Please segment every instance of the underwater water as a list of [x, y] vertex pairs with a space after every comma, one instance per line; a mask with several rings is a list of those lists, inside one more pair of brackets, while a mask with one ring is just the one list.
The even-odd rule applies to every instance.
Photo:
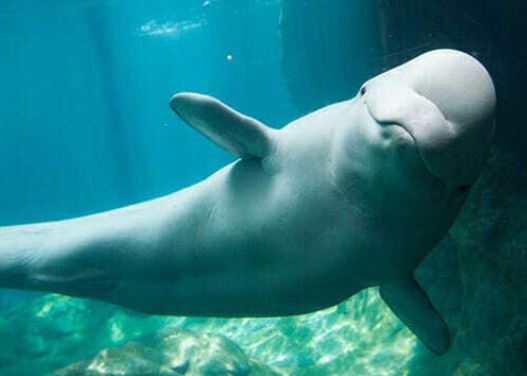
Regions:
[[281, 0], [159, 0], [155, 1], [93, 0], [2, 0], [0, 8], [0, 226], [64, 219], [99, 212], [154, 198], [194, 184], [235, 159], [177, 118], [167, 104], [171, 96], [178, 91], [195, 91], [215, 96], [276, 129], [318, 107], [354, 96], [363, 81], [432, 48], [457, 47], [480, 58], [493, 76], [498, 92], [497, 135], [488, 162], [452, 229], [418, 269], [416, 275], [449, 325], [453, 341], [451, 349], [443, 356], [433, 355], [385, 305], [376, 288], [366, 289], [339, 305], [314, 313], [290, 317], [229, 319], [146, 315], [98, 301], [4, 289], [0, 290], [0, 375], [450, 375], [527, 375], [527, 181], [524, 130], [519, 130], [526, 97], [521, 89], [527, 81], [526, 49], [513, 38], [523, 29], [516, 17], [527, 11], [520, 1], [505, 1], [498, 11], [493, 1], [468, 1], [462, 6], [449, 1], [428, 5], [411, 1]]

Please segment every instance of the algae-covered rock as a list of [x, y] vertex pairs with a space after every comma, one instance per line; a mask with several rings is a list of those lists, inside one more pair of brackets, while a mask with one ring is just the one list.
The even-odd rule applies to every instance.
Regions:
[[6, 315], [0, 330], [0, 339], [3, 349], [0, 355], [0, 374], [32, 375], [41, 374], [74, 375], [168, 375], [176, 374], [195, 375], [272, 375], [274, 371], [289, 375], [342, 375], [353, 369], [358, 374], [374, 374], [378, 369], [390, 368], [394, 375], [403, 374], [413, 355], [416, 340], [382, 303], [375, 288], [358, 294], [343, 304], [320, 312], [294, 317], [259, 319], [215, 319], [168, 317], [141, 315], [102, 303], [53, 295], [43, 297]]
[[2, 349], [0, 356], [0, 374], [32, 375], [41, 374], [50, 374], [55, 370], [57, 375], [198, 375], [275, 375], [269, 368], [249, 358], [240, 347], [223, 336], [205, 333], [201, 334], [182, 329], [187, 319], [143, 315], [121, 309], [117, 307], [99, 302], [65, 297], [57, 295], [49, 295], [11, 311], [1, 319], [0, 338]]
[[112, 306], [97, 302], [63, 297], [56, 295], [47, 295], [28, 304], [19, 307], [5, 314], [0, 325], [0, 341], [2, 348], [0, 355], [0, 374], [32, 375], [49, 373], [74, 361], [94, 354], [103, 347], [120, 344], [129, 339], [141, 335], [147, 326], [151, 331], [156, 328], [155, 322], [147, 317], [117, 309]]
[[[249, 360], [243, 351], [235, 344], [223, 337], [210, 334], [197, 335], [177, 328], [184, 319], [141, 315], [102, 303], [53, 295], [48, 295], [29, 304], [12, 311], [3, 318], [0, 327], [0, 339], [3, 350], [0, 356], [0, 374], [33, 375], [43, 373], [47, 374], [71, 363], [75, 363], [56, 374], [73, 375], [77, 374], [110, 375], [150, 375], [177, 374], [189, 369], [189, 375], [223, 375], [226, 369], [233, 375], [273, 375], [266, 367]], [[91, 360], [82, 360], [93, 355]], [[165, 371], [169, 364], [170, 373]]]
[[139, 376], [154, 375], [168, 376], [172, 375], [207, 376], [221, 375], [238, 376], [272, 376], [278, 374], [267, 367], [258, 364], [250, 360], [240, 347], [222, 336], [210, 334], [199, 335], [186, 330], [179, 330], [173, 331], [165, 330], [153, 336], [141, 338], [127, 343], [121, 347], [103, 349], [91, 359], [78, 362], [54, 373], [54, 376], [79, 376], [84, 375], [93, 376], [106, 375], [110, 376], [125, 375], [135, 375]]

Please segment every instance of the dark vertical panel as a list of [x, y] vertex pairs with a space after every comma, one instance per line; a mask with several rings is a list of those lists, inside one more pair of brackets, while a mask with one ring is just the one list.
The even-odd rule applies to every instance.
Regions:
[[327, 104], [347, 99], [355, 95], [356, 90], [363, 81], [381, 70], [382, 66], [380, 43], [378, 32], [377, 10], [375, 2], [360, 0], [335, 0], [330, 2], [322, 0], [283, 0], [282, 5], [281, 28], [283, 62], [288, 88], [301, 113], [307, 112]]

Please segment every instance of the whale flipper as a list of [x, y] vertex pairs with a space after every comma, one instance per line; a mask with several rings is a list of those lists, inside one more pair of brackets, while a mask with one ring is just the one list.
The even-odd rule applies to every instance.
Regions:
[[272, 143], [271, 134], [273, 130], [256, 120], [240, 113], [229, 107], [217, 99], [212, 97], [195, 93], [177, 93], [170, 101], [170, 106], [184, 121], [221, 147], [241, 158], [264, 158], [269, 154]]
[[384, 301], [396, 315], [431, 351], [439, 355], [445, 353], [450, 346], [450, 337], [447, 324], [436, 309], [435, 309], [425, 291], [420, 287], [414, 277], [412, 276], [401, 281], [380, 286], [380, 294]]

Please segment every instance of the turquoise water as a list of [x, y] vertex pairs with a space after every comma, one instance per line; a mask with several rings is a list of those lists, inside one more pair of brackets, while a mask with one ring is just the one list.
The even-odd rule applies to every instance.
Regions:
[[167, 106], [172, 94], [183, 90], [210, 93], [274, 126], [282, 126], [294, 116], [294, 109], [288, 96], [281, 71], [277, 2], [245, 2], [159, 1], [55, 1], [45, 2], [33, 1], [4, 1], [0, 13], [4, 51], [2, 61], [3, 75], [0, 118], [10, 120], [2, 129], [2, 196], [0, 200], [2, 223], [20, 223], [69, 217], [115, 207], [165, 194], [200, 180], [233, 159], [183, 124]]
[[526, 100], [521, 88], [526, 81], [525, 47], [503, 50], [514, 38], [485, 37], [499, 28], [501, 36], [514, 35], [522, 29], [512, 14], [523, 14], [520, 2], [506, 2], [491, 28], [488, 16], [495, 8], [468, 4], [458, 12], [448, 0], [440, 7], [386, 1], [244, 0], [70, 1], [2, 0], [0, 10], [0, 226], [68, 218], [111, 209], [166, 194], [195, 183], [235, 159], [183, 123], [168, 107], [169, 98], [179, 90], [209, 93], [276, 128], [313, 109], [354, 95], [363, 80], [434, 47], [458, 47], [481, 57], [496, 78], [500, 108], [497, 139], [489, 163], [452, 231], [419, 269], [417, 275], [448, 322], [454, 337], [453, 349], [441, 358], [429, 353], [379, 299], [377, 288], [364, 291], [342, 304], [317, 313], [295, 317], [264, 319], [212, 319], [147, 316], [94, 301], [0, 289], [0, 374], [11, 375], [207, 375], [519, 375], [527, 374], [527, 282], [525, 215], [527, 204], [523, 131], [515, 129], [522, 115], [512, 111]]

